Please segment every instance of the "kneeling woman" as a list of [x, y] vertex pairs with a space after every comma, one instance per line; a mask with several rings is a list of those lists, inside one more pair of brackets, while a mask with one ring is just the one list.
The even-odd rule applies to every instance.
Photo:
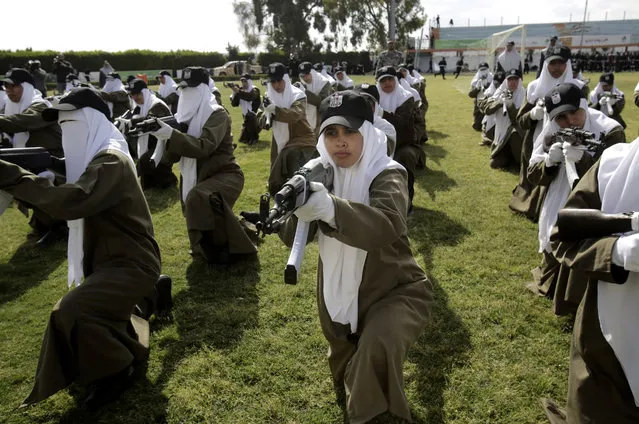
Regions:
[[410, 421], [410, 413], [403, 387], [402, 365], [409, 349], [423, 331], [430, 312], [432, 297], [431, 284], [412, 256], [406, 227], [408, 200], [407, 174], [404, 168], [387, 156], [386, 135], [373, 126], [372, 110], [363, 96], [352, 91], [343, 91], [327, 97], [320, 106], [322, 121], [317, 148], [322, 161], [331, 165], [335, 172], [333, 188], [331, 194], [322, 184], [314, 183], [309, 201], [295, 212], [296, 218], [288, 219], [280, 235], [285, 242], [291, 242], [297, 219], [313, 223], [310, 239], [319, 227], [318, 304], [322, 330], [329, 343], [329, 365], [337, 389], [345, 389], [347, 410], [351, 424], [364, 423], [382, 414], [389, 414]]

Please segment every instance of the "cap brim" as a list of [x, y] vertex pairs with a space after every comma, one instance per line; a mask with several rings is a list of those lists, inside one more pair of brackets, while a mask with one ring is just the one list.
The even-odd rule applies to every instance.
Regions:
[[573, 112], [579, 109], [579, 106], [575, 106], [571, 104], [566, 104], [558, 107], [549, 112], [549, 119], [552, 120], [558, 115], [565, 112]]
[[10, 78], [2, 78], [4, 79], [0, 79], [0, 82], [6, 83], [14, 85], [20, 84]]
[[391, 78], [395, 77], [395, 75], [385, 74], [378, 76], [376, 80], [377, 81], [379, 82], [382, 79], [387, 77], [391, 77]]
[[59, 111], [68, 111], [80, 109], [78, 107], [72, 104], [68, 103], [59, 103], [59, 104], [43, 110], [42, 117], [44, 121], [56, 121], [58, 118]]
[[323, 121], [320, 127], [319, 133], [321, 134], [328, 126], [333, 125], [339, 125], [347, 127], [352, 129], [357, 130], [363, 125], [364, 119], [355, 117], [345, 116], [332, 116]]
[[554, 60], [562, 60], [563, 62], [567, 62], [568, 59], [562, 56], [558, 55], [553, 55], [555, 56], [551, 56], [546, 59], [549, 63], [550, 62]]

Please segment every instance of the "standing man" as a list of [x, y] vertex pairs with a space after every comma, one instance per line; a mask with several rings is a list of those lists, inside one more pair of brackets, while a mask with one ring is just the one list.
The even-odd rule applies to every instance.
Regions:
[[547, 57], [552, 54], [557, 44], [561, 47], [561, 43], [558, 43], [558, 36], [552, 36], [549, 41], [548, 46], [542, 50], [539, 64], [536, 76], [536, 78], [539, 78], [543, 69], [544, 62]]
[[70, 62], [64, 60], [64, 56], [61, 52], [59, 55], [54, 57], [53, 62], [53, 66], [52, 71], [56, 76], [56, 84], [57, 94], [61, 95], [65, 92], [66, 86], [66, 79], [67, 75], [75, 72]]
[[506, 73], [512, 69], [517, 69], [522, 73], [521, 56], [514, 48], [515, 43], [513, 41], [509, 41], [506, 46], [506, 50], [498, 56], [497, 70], [500, 70]]
[[464, 63], [463, 60], [463, 52], [462, 54], [456, 63], [456, 69], [454, 75], [455, 73], [455, 79], [457, 79], [459, 75], [460, 74]]
[[396, 43], [394, 39], [389, 39], [387, 43], [387, 50], [380, 53], [377, 63], [376, 70], [386, 66], [391, 66], [395, 68], [399, 65], [404, 62], [404, 55], [400, 52], [396, 50]]
[[[441, 74], [443, 80], [444, 79], [445, 81], [445, 75], [446, 71], [447, 63], [444, 57], [442, 57], [442, 58], [438, 64], [439, 66], [439, 74]], [[437, 75], [436, 73], [435, 76]]]
[[34, 82], [34, 87], [41, 92], [42, 96], [45, 97], [47, 96], [46, 81], [47, 73], [41, 67], [41, 62], [38, 60], [30, 60], [28, 63], [30, 68], [29, 70], [33, 78]]

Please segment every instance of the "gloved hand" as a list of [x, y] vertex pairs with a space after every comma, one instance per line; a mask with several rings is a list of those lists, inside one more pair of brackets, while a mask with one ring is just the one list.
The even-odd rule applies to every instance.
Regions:
[[48, 180], [52, 183], [53, 183], [55, 179], [55, 175], [52, 171], [46, 170], [36, 175], [38, 176], [38, 177], [47, 179]]
[[555, 166], [562, 162], [564, 158], [563, 147], [561, 142], [556, 142], [549, 148], [548, 155], [546, 159], [546, 166]]
[[269, 105], [264, 108], [264, 113], [267, 114], [272, 114], [274, 113], [276, 109], [276, 105], [272, 103], [269, 104]]
[[538, 103], [531, 109], [530, 113], [530, 117], [532, 120], [536, 120], [538, 121], [543, 119], [545, 111], [545, 107]]
[[116, 126], [120, 132], [124, 134], [130, 127], [131, 125], [131, 120], [123, 118], [117, 117], [119, 118], [115, 118], [116, 124]]
[[614, 246], [612, 252], [612, 262], [617, 265], [622, 267], [628, 271], [635, 272], [639, 272], [639, 233], [634, 233], [632, 234], [619, 237]]
[[574, 146], [567, 142], [565, 142], [562, 147], [564, 158], [568, 161], [575, 163], [579, 162], [583, 156], [585, 150], [585, 146], [577, 145], [579, 146]]
[[504, 93], [501, 98], [502, 104], [507, 105], [505, 106], [510, 107], [513, 103], [513, 98], [508, 96]]
[[160, 125], [160, 129], [156, 131], [150, 133], [154, 136], [159, 140], [167, 140], [171, 137], [173, 130], [173, 128], [161, 120], [157, 120], [158, 124]]
[[601, 106], [605, 106], [608, 103], [609, 97], [600, 97], [598, 101]]
[[607, 102], [610, 106], [614, 106], [618, 101], [619, 99], [612, 97], [607, 97]]
[[310, 182], [310, 189], [312, 192], [306, 203], [293, 212], [299, 219], [305, 222], [310, 222], [318, 220], [321, 220], [334, 227], [335, 225], [335, 210], [333, 201], [324, 185], [316, 182]]

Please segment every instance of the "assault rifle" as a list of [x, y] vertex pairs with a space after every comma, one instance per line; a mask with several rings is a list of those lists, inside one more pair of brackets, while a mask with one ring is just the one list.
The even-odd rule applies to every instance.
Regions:
[[619, 234], [633, 231], [632, 226], [632, 212], [627, 213], [609, 214], [603, 212], [597, 209], [573, 209], [567, 208], [559, 211], [558, 215], [557, 224], [559, 232], [559, 239], [562, 241], [576, 241], [589, 238], [599, 238], [615, 234]]
[[59, 158], [52, 156], [44, 147], [26, 147], [24, 148], [4, 148], [0, 149], [0, 159], [19, 166], [35, 174], [38, 174], [46, 170], [51, 170], [62, 175], [66, 174], [64, 158]]
[[[290, 178], [274, 196], [274, 204], [272, 208], [270, 202], [271, 196], [267, 194], [262, 195], [260, 201], [260, 217], [256, 225], [257, 230], [265, 235], [278, 232], [283, 224], [294, 212], [298, 208], [305, 204], [311, 194], [310, 182], [318, 182], [322, 184], [328, 189], [332, 188], [334, 172], [332, 166], [324, 166], [320, 159], [316, 158], [309, 161]], [[308, 236], [310, 224], [299, 220], [297, 226], [294, 241], [284, 274], [285, 284], [297, 284], [297, 276], [303, 259], [304, 251]]]
[[506, 115], [507, 113], [507, 109], [506, 100], [511, 100], [513, 97], [513, 91], [509, 89], [507, 89], [502, 93], [503, 107], [503, 115]]
[[241, 86], [236, 83], [232, 82], [228, 82], [224, 81], [223, 84], [224, 87], [232, 89], [235, 88], [241, 88]]
[[[567, 142], [574, 146], [585, 146], [587, 151], [594, 152], [595, 155], [601, 152], [607, 147], [604, 142], [596, 140], [591, 132], [577, 128], [572, 127], [568, 128], [563, 128], [559, 130], [550, 137], [545, 140], [545, 151], [547, 151], [553, 143], [559, 142], [563, 143]], [[576, 168], [575, 163], [566, 160], [566, 173], [571, 187], [574, 187], [574, 184], [579, 178]]]
[[[267, 130], [271, 129], [272, 123], [272, 117], [270, 113], [269, 114], [265, 114], [265, 125], [264, 129]], [[264, 109], [270, 105], [271, 101], [269, 97], [268, 97], [266, 93], [263, 97], [262, 102], [262, 109]]]
[[603, 103], [606, 107], [606, 115], [608, 116], [612, 116], [614, 112], [613, 107], [609, 102], [610, 99], [613, 99], [618, 100], [623, 98], [625, 96], [607, 91], [603, 91], [599, 97], [599, 101], [601, 105], [602, 102], [600, 101], [604, 100]]
[[188, 124], [178, 122], [174, 116], [165, 116], [167, 117], [155, 118], [155, 117], [146, 119], [138, 120], [135, 119], [131, 120], [131, 126], [125, 131], [125, 136], [136, 137], [159, 130], [161, 127], [158, 121], [161, 121], [175, 129], [176, 129], [184, 133], [186, 133], [188, 129]]

